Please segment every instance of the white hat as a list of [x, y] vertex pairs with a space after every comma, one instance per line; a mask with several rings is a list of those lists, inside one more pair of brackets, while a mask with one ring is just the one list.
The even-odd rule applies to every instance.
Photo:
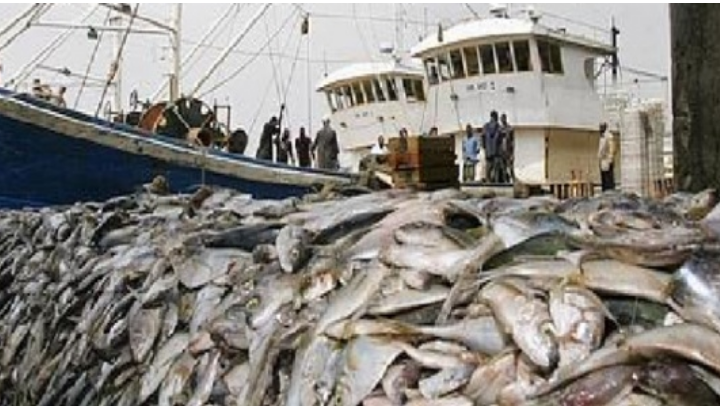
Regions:
[[326, 123], [331, 121], [331, 119], [330, 115], [327, 115], [327, 114], [323, 116], [322, 122], [325, 123]]

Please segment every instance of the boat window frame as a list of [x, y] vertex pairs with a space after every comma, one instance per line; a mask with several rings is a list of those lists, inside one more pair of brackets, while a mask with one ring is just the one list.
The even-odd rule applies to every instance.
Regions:
[[[538, 54], [541, 66], [540, 67], [542, 73], [554, 75], [564, 75], [564, 67], [562, 55], [563, 55], [562, 48], [558, 42], [545, 38], [538, 38], [536, 41]], [[546, 47], [547, 52], [545, 59], [543, 56], [543, 48]], [[558, 60], [554, 60], [556, 56]]]
[[364, 79], [360, 81], [365, 96], [366, 104], [375, 104], [377, 99], [373, 88], [372, 79]]
[[419, 102], [425, 102], [427, 101], [427, 97], [426, 92], [424, 86], [424, 80], [420, 79], [414, 79], [415, 91], [416, 98], [417, 98]]
[[[477, 44], [472, 46], [466, 46], [462, 48], [462, 52], [463, 60], [465, 65], [465, 69], [466, 77], [468, 78], [482, 75], [482, 67], [480, 59], [479, 47]], [[476, 73], [472, 74], [471, 75], [468, 62], [468, 57], [467, 53], [468, 49], [474, 51], [475, 57], [475, 61]]]
[[[496, 68], [498, 74], [510, 74], [516, 72], [515, 67], [514, 54], [513, 56], [511, 41], [507, 40], [508, 41], [500, 41], [493, 43], [493, 48], [495, 49], [495, 53], [497, 65]], [[509, 66], [503, 64], [501, 60], [501, 54], [500, 49], [506, 47], [507, 55], [506, 54], [507, 60], [503, 62], [509, 62]]]
[[328, 105], [329, 106], [332, 113], [339, 111], [338, 107], [337, 106], [337, 98], [336, 100], [334, 89], [329, 89], [324, 92], [326, 94]]
[[385, 103], [387, 100], [387, 98], [382, 87], [381, 77], [375, 77], [371, 79], [373, 88], [376, 94], [378, 104], [379, 103]]
[[[516, 39], [511, 41], [511, 49], [516, 73], [533, 72], [534, 70], [534, 66], [532, 58], [532, 52], [531, 43], [529, 39]], [[521, 70], [518, 62], [519, 60], [517, 54], [516, 48], [516, 44], [523, 44], [526, 48], [527, 56], [526, 54], [527, 62], [527, 69]]]
[[395, 75], [385, 75], [383, 76], [386, 89], [388, 92], [387, 97], [388, 102], [395, 102], [399, 101], [399, 94]]
[[348, 103], [348, 108], [352, 108], [356, 106], [356, 102], [355, 97], [353, 93], [351, 85], [349, 83], [342, 86], [342, 91], [345, 96]]
[[365, 96], [363, 91], [363, 87], [360, 81], [354, 81], [350, 83], [351, 90], [354, 96], [355, 100], [355, 106], [361, 106], [366, 104]]
[[429, 57], [431, 58], [426, 58], [423, 62], [425, 70], [426, 77], [430, 86], [439, 85], [441, 81], [439, 69], [438, 60], [436, 57]]
[[[467, 73], [465, 67], [463, 52], [463, 48], [456, 48], [448, 51], [448, 58], [451, 70], [450, 75], [452, 80], [461, 80], [467, 78]], [[459, 60], [454, 60], [453, 55], [459, 57]], [[460, 69], [460, 72], [457, 71], [458, 66]], [[459, 62], [459, 65], [455, 62]]]
[[[496, 53], [494, 43], [487, 43], [478, 45], [479, 59], [482, 70], [482, 75], [492, 75], [498, 73], [498, 67]], [[491, 67], [492, 66], [494, 70], [491, 72], [486, 71], [486, 64], [485, 59], [483, 53], [483, 49], [487, 49], [491, 50], [493, 59]]]
[[[440, 79], [440, 83], [452, 81], [452, 74], [451, 65], [449, 57], [449, 52], [445, 52], [442, 54], [446, 57], [442, 58], [440, 54], [437, 59], [437, 63], [438, 71]], [[446, 69], [446, 76], [443, 75], [443, 65]]]

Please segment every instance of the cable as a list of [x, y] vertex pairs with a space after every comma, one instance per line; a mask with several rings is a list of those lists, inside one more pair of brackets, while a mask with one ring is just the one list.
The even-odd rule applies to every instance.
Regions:
[[292, 20], [293, 14], [290, 14], [278, 31], [272, 36], [260, 47], [259, 51], [251, 54], [251, 58], [232, 73], [226, 79], [222, 80], [200, 95], [199, 98], [203, 98], [204, 97], [215, 90], [225, 85], [229, 82], [235, 78], [248, 66], [258, 58], [263, 55], [262, 50], [266, 49], [269, 45], [271, 40], [279, 35], [284, 29], [291, 20]]
[[[116, 75], [122, 56], [128, 38], [139, 9], [141, 3], [137, 3], [132, 13], [129, 22], [122, 39], [116, 57], [111, 66], [111, 70], [104, 87], [98, 106], [96, 110], [95, 117], [98, 117], [102, 108], [102, 105], [108, 89]], [[119, 109], [119, 106], [115, 107]]]
[[[78, 109], [79, 102], [84, 91], [89, 74], [96, 57], [105, 32], [106, 31], [101, 31], [99, 34], [89, 62], [86, 68], [82, 83], [78, 91], [74, 105], [74, 109]], [[109, 10], [105, 19], [105, 25], [109, 21], [111, 14], [111, 10]]]

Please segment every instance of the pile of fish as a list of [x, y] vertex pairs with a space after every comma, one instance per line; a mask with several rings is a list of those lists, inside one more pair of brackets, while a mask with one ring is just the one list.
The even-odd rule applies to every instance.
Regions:
[[720, 213], [712, 190], [698, 195], [678, 194], [659, 202], [618, 193], [561, 202], [547, 196], [527, 199], [479, 198], [454, 190], [426, 193], [387, 191], [372, 193], [350, 190], [279, 201], [255, 200], [236, 191], [202, 188], [192, 195], [135, 194], [106, 201], [39, 210], [0, 212], [0, 405], [189, 405], [363, 405], [368, 406], [401, 405], [720, 405]]

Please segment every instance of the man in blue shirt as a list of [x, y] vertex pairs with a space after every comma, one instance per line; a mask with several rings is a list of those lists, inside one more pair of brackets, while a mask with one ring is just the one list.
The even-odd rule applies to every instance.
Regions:
[[497, 183], [500, 181], [499, 170], [501, 169], [498, 161], [500, 158], [501, 129], [498, 120], [498, 114], [496, 111], [492, 111], [490, 121], [484, 125], [483, 132], [486, 161], [486, 174], [488, 182], [493, 183]]
[[463, 181], [466, 182], [475, 180], [475, 169], [478, 162], [478, 154], [480, 150], [479, 142], [471, 125], [468, 124], [466, 128], [466, 134], [467, 138], [464, 140], [463, 147]]

